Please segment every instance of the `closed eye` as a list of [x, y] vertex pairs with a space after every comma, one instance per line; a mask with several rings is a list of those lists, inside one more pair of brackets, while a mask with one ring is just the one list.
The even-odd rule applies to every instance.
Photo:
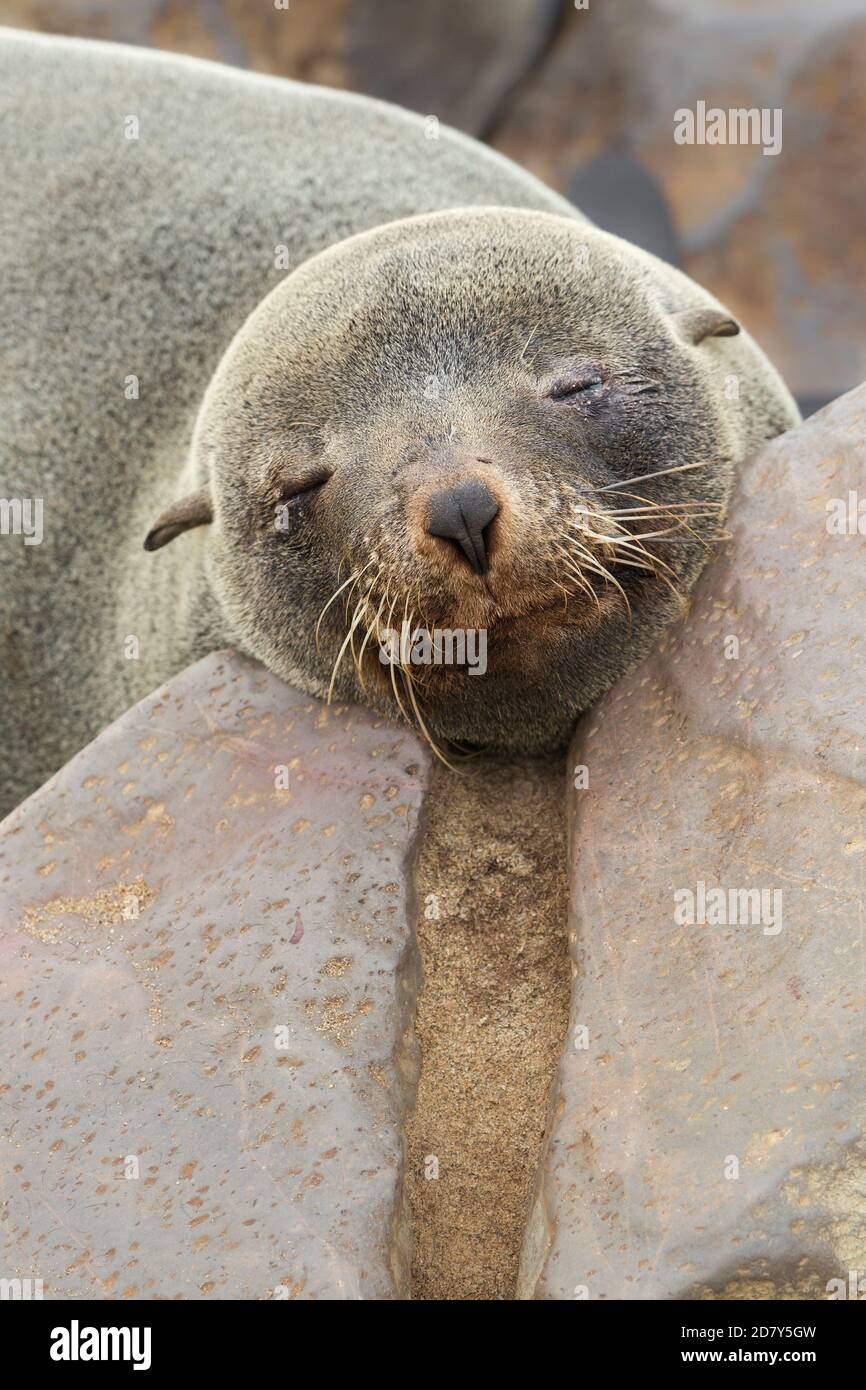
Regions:
[[594, 397], [600, 395], [604, 390], [605, 382], [600, 372], [593, 371], [566, 376], [555, 382], [549, 393], [551, 399], [557, 401], [563, 401], [582, 396]]
[[310, 496], [321, 489], [328, 481], [331, 475], [326, 469], [319, 469], [305, 477], [283, 484], [280, 489], [280, 500], [283, 504]]

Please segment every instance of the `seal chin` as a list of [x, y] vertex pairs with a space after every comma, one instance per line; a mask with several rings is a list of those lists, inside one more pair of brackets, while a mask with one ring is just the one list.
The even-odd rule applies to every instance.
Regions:
[[593, 601], [586, 596], [554, 592], [549, 601], [532, 607], [527, 611], [515, 613], [503, 613], [492, 622], [489, 631], [489, 641], [498, 642], [512, 641], [517, 638], [527, 642], [540, 641], [564, 629], [576, 629], [585, 633], [594, 632], [608, 619], [620, 613], [624, 607], [622, 597], [615, 591], [603, 591]]
[[[444, 610], [446, 617], [439, 620], [442, 626], [485, 628], [490, 643], [497, 643], [517, 636], [529, 643], [554, 629], [594, 630], [605, 620], [625, 610], [623, 591], [609, 585], [593, 588], [588, 583], [581, 589], [560, 581], [554, 582], [546, 575], [528, 576], [523, 584], [502, 583], [489, 576], [483, 586], [466, 585], [464, 592], [454, 597]], [[430, 603], [427, 611], [436, 611], [436, 604]]]
[[[379, 625], [363, 651], [359, 675], [365, 688], [370, 681], [390, 700], [394, 674], [413, 682], [421, 696], [445, 701], [467, 687], [467, 677], [489, 677], [497, 687], [503, 679], [531, 686], [539, 684], [574, 652], [574, 645], [596, 634], [608, 622], [623, 618], [624, 606], [620, 595], [613, 591], [600, 593], [594, 601], [582, 593], [576, 596], [552, 585], [546, 595], [507, 609], [491, 601], [479, 622], [477, 605], [457, 605], [448, 617], [426, 627], [413, 613], [391, 627]], [[473, 679], [468, 682], [474, 698], [484, 704], [485, 682]]]

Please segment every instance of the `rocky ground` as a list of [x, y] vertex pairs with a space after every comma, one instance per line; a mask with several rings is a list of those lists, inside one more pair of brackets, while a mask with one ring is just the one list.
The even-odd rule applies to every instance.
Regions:
[[732, 539], [702, 577], [684, 622], [581, 723], [564, 767], [561, 759], [436, 771], [414, 736], [354, 709], [323, 707], [230, 653], [205, 658], [123, 716], [0, 825], [0, 1022], [4, 1229], [10, 1277], [43, 1279], [46, 1297], [443, 1298], [822, 1298], [866, 1261], [866, 972], [866, 787], [863, 524], [849, 501], [865, 471], [866, 388], [860, 388], [769, 446], [745, 468], [731, 516]]

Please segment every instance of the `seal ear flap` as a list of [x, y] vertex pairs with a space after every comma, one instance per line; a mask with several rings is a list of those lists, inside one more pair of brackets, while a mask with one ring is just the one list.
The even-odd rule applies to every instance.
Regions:
[[738, 323], [722, 311], [709, 306], [698, 306], [683, 311], [675, 315], [676, 322], [683, 334], [692, 344], [697, 345], [709, 337], [731, 337], [740, 334], [740, 327]]
[[207, 484], [197, 491], [186, 496], [173, 504], [161, 514], [149, 531], [144, 541], [144, 550], [154, 551], [167, 544], [182, 532], [203, 525], [210, 524], [213, 519], [213, 509], [210, 488]]

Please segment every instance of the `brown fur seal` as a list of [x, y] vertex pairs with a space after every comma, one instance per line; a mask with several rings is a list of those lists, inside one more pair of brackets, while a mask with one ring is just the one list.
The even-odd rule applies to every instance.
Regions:
[[[789, 393], [756, 345], [704, 291], [665, 264], [600, 231], [509, 163], [449, 131], [428, 142], [423, 121], [377, 103], [101, 45], [3, 39], [16, 151], [6, 182], [20, 231], [4, 245], [19, 355], [5, 496], [45, 496], [43, 544], [3, 536], [5, 635], [7, 806], [137, 698], [214, 645], [234, 643], [307, 692], [363, 702], [421, 725], [436, 743], [534, 751], [562, 744], [577, 717], [646, 649], [679, 609], [719, 527], [738, 461], [799, 418]], [[412, 634], [484, 633], [486, 668], [425, 662]], [[39, 298], [27, 297], [22, 268], [60, 215], [71, 244], [47, 265]], [[383, 630], [409, 632], [398, 667], [381, 660]], [[139, 147], [123, 146], [127, 114], [140, 122]]]
[[[215, 374], [199, 418], [189, 466], [197, 493], [169, 510], [149, 536], [151, 546], [212, 519], [204, 557], [207, 578], [237, 640], [283, 678], [316, 694], [368, 701], [392, 714], [400, 704], [438, 740], [534, 752], [564, 743], [576, 719], [651, 642], [680, 607], [719, 526], [738, 460], [792, 420], [790, 403], [756, 348], [721, 309], [688, 280], [631, 247], [570, 219], [503, 209], [465, 209], [403, 221], [339, 244], [301, 266], [252, 314]], [[399, 684], [379, 659], [379, 631], [409, 631], [485, 631], [488, 669], [475, 681], [466, 666], [414, 662], [404, 649]], [[724, 394], [736, 378], [738, 398]]]

